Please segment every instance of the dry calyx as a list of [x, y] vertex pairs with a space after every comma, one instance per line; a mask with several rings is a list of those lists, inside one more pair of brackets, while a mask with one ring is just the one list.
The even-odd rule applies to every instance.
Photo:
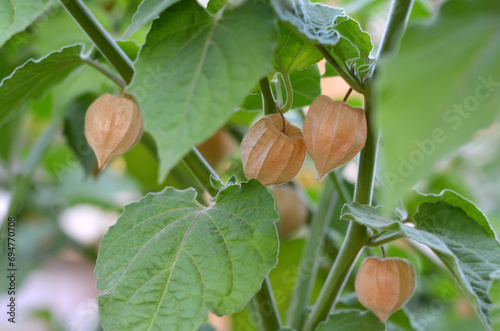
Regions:
[[415, 286], [415, 270], [409, 261], [401, 258], [387, 258], [381, 259], [373, 257], [369, 257], [364, 260], [358, 272], [355, 282], [355, 289], [358, 299], [363, 306], [370, 310], [383, 322], [394, 312], [398, 310], [406, 303], [413, 293]]
[[305, 161], [306, 149], [301, 130], [297, 127], [293, 125], [280, 114], [269, 114], [262, 118], [251, 127], [243, 138], [241, 145], [241, 157], [245, 174], [248, 179], [256, 178], [263, 185], [281, 184], [289, 181], [297, 175]]
[[318, 178], [320, 180], [329, 172], [353, 159], [365, 145], [367, 134], [367, 125], [365, 113], [363, 109], [358, 107], [353, 107], [342, 101], [334, 101], [327, 96], [321, 95], [316, 98], [310, 106], [304, 124], [304, 138], [307, 150], [314, 162], [319, 175]]
[[117, 156], [121, 155], [129, 150], [141, 139], [143, 132], [143, 122], [141, 112], [136, 103], [128, 98], [107, 94], [103, 94], [90, 105], [87, 111], [85, 121], [85, 136], [89, 144], [95, 152], [98, 162], [99, 171], [103, 169], [107, 163]]

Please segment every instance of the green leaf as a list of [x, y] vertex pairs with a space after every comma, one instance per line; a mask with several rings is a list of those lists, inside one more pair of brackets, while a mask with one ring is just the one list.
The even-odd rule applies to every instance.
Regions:
[[98, 301], [104, 328], [111, 330], [148, 330], [152, 328], [164, 330], [195, 330], [207, 317], [207, 312], [212, 311], [219, 315], [231, 314], [241, 309], [260, 288], [263, 279], [277, 262], [278, 243], [275, 223], [278, 219], [272, 196], [265, 187], [254, 180], [245, 183], [229, 186], [217, 194], [215, 206], [203, 207], [195, 201], [196, 192], [192, 189], [181, 191], [167, 187], [163, 192], [149, 194], [139, 201], [126, 206], [116, 225], [110, 228], [102, 241], [96, 268], [97, 286], [103, 291]]
[[297, 108], [307, 106], [309, 106], [315, 98], [321, 94], [320, 76], [318, 67], [314, 65], [307, 69], [295, 71], [290, 74], [290, 79], [292, 83], [293, 89], [293, 103], [292, 108]]
[[500, 34], [500, 6], [489, 0], [468, 1], [464, 0], [457, 0], [452, 2], [444, 2], [440, 14], [428, 24], [416, 25], [408, 28], [397, 55], [380, 62], [377, 66], [378, 73], [374, 88], [375, 106], [380, 117], [383, 135], [382, 152], [385, 170], [381, 175], [387, 186], [383, 205], [393, 206], [400, 197], [407, 197], [410, 189], [417, 181], [427, 175], [437, 161], [471, 139], [475, 132], [490, 125], [497, 115], [500, 108], [500, 43], [497, 42]]
[[342, 219], [355, 221], [376, 230], [400, 231], [406, 236], [430, 247], [448, 269], [467, 298], [476, 311], [482, 323], [488, 328], [490, 324], [489, 320], [491, 305], [491, 300], [487, 293], [491, 282], [490, 275], [493, 271], [500, 269], [500, 245], [496, 238], [481, 224], [482, 220], [477, 221], [469, 216], [468, 212], [455, 205], [443, 200], [432, 202], [425, 202], [419, 205], [417, 211], [413, 217], [415, 228], [395, 220], [391, 220], [380, 215], [380, 207], [375, 208], [370, 206], [354, 203], [344, 206], [342, 213]]
[[225, 10], [224, 15], [220, 20], [211, 16], [193, 0], [185, 0], [171, 7], [160, 16], [154, 23], [136, 63], [136, 74], [129, 91], [136, 96], [144, 113], [145, 129], [152, 134], [158, 144], [160, 163], [160, 180], [194, 145], [203, 141], [209, 137], [230, 118], [235, 108], [239, 106], [247, 94], [259, 79], [271, 71], [275, 44], [277, 38], [271, 9], [262, 3], [249, 2], [231, 11]]
[[58, 51], [49, 54], [44, 58], [37, 60], [30, 60], [15, 70], [11, 75], [0, 82], [0, 100], [2, 100], [2, 107], [0, 107], [0, 124], [5, 122], [15, 115], [15, 111], [28, 100], [32, 98], [42, 98], [51, 88], [60, 83], [78, 67], [83, 61], [81, 57], [81, 53], [84, 45], [78, 44], [72, 46], [66, 47]]
[[[278, 26], [279, 28], [279, 40], [278, 45], [276, 48], [276, 54], [279, 58], [284, 73], [290, 73], [295, 70], [302, 70], [307, 68], [321, 60], [323, 57], [312, 43], [306, 39], [299, 36], [285, 22], [279, 22]], [[279, 63], [275, 60], [274, 66], [277, 71], [281, 70]]]
[[97, 165], [97, 160], [95, 154], [86, 140], [84, 131], [85, 115], [88, 108], [92, 102], [98, 98], [98, 95], [91, 93], [86, 93], [77, 98], [67, 106], [67, 111], [64, 118], [64, 128], [63, 132], [66, 138], [68, 144], [84, 169], [87, 175], [92, 174]]
[[328, 331], [332, 330], [339, 331], [350, 331], [354, 330], [373, 331], [385, 331], [385, 324], [380, 322], [380, 321], [371, 311], [363, 311], [355, 309], [348, 309], [339, 311], [330, 315], [326, 321], [319, 324], [315, 331]]
[[332, 7], [318, 3], [312, 3], [307, 0], [290, 0], [286, 1], [274, 0], [270, 0], [273, 6], [281, 20], [289, 22], [294, 26], [304, 35], [313, 42], [329, 45], [334, 45], [338, 43], [341, 37], [340, 33], [336, 30], [336, 26], [341, 22], [347, 18], [344, 9]]
[[496, 270], [498, 271], [493, 272], [490, 276], [492, 280], [489, 290], [489, 295], [493, 303], [491, 311], [491, 322], [492, 330], [500, 330], [500, 270]]
[[158, 17], [161, 13], [169, 7], [181, 0], [143, 0], [139, 6], [135, 14], [133, 15], [132, 22], [125, 34], [123, 38], [127, 38], [130, 36], [144, 25]]
[[50, 7], [51, 1], [49, 0], [40, 0], [36, 1], [28, 0], [12, 0], [8, 1], [0, 1], [0, 47], [15, 34], [24, 30], [39, 16], [47, 9]]
[[[355, 73], [361, 78], [371, 71], [369, 55], [373, 47], [369, 34], [362, 30], [358, 22], [347, 16], [343, 9], [332, 7], [318, 3], [312, 3], [307, 0], [292, 0], [288, 1], [272, 0], [271, 1], [280, 19], [290, 23], [311, 42], [303, 42], [303, 49], [298, 57], [299, 60], [309, 55], [314, 58], [317, 54], [313, 52], [314, 44], [321, 44], [326, 45], [330, 52], [334, 57], [346, 71]], [[296, 42], [291, 39], [292, 45]], [[282, 31], [285, 36], [287, 31]], [[294, 39], [300, 39], [296, 35]]]

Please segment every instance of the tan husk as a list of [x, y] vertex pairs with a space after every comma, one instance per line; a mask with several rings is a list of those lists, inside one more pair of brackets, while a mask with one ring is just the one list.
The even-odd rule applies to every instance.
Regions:
[[263, 117], [248, 130], [241, 144], [241, 156], [245, 174], [248, 179], [255, 178], [264, 185], [281, 184], [289, 181], [295, 177], [300, 170], [305, 160], [306, 149], [301, 130], [285, 119], [285, 129], [283, 133], [283, 119], [281, 114], [272, 114]]
[[367, 125], [365, 113], [362, 108], [357, 107], [353, 107], [342, 101], [334, 101], [327, 96], [321, 95], [316, 98], [309, 108], [304, 125], [304, 138], [308, 152], [314, 162], [319, 174], [318, 179], [320, 180], [330, 171], [346, 163], [356, 156], [365, 145], [367, 133]]
[[104, 94], [91, 104], [87, 111], [85, 121], [85, 135], [89, 144], [95, 152], [98, 162], [98, 167], [101, 171], [109, 161], [131, 149], [141, 138], [143, 133], [143, 124], [142, 115], [136, 103], [129, 99], [124, 97], [115, 96], [108, 94]]
[[406, 303], [413, 293], [415, 286], [415, 270], [409, 261], [399, 258], [387, 258], [381, 259], [373, 257], [369, 257], [364, 260], [358, 272], [355, 282], [355, 288], [358, 299], [363, 306], [369, 309], [379, 318], [381, 322], [385, 322], [388, 316], [399, 309]]

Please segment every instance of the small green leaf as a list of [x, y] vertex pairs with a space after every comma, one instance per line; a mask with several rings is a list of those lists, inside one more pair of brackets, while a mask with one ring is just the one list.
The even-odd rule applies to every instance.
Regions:
[[167, 9], [153, 25], [136, 63], [136, 74], [129, 91], [136, 96], [144, 114], [145, 128], [155, 138], [158, 148], [160, 163], [160, 181], [166, 174], [193, 146], [205, 140], [217, 131], [231, 116], [257, 81], [271, 71], [275, 44], [277, 36], [272, 11], [268, 6], [257, 2], [248, 2], [233, 10], [225, 10], [222, 19], [216, 19], [209, 14], [193, 0], [185, 0]]
[[206, 318], [209, 311], [222, 315], [238, 312], [259, 289], [264, 278], [277, 261], [278, 243], [275, 223], [278, 219], [272, 196], [265, 187], [254, 180], [245, 183], [229, 186], [218, 193], [215, 206], [203, 207], [195, 201], [196, 192], [192, 189], [181, 191], [167, 187], [163, 192], [149, 194], [139, 201], [126, 206], [116, 225], [110, 228], [102, 241], [96, 268], [97, 286], [102, 292], [99, 303], [104, 328], [111, 330], [148, 330], [152, 328], [163, 330], [195, 330]]
[[293, 89], [293, 103], [292, 108], [297, 108], [307, 106], [309, 106], [315, 98], [321, 94], [321, 89], [319, 69], [315, 64], [309, 68], [302, 70], [296, 70], [290, 74], [290, 79], [292, 83]]
[[[376, 230], [391, 230], [400, 231], [406, 236], [430, 247], [448, 269], [476, 311], [482, 323], [489, 329], [490, 321], [491, 300], [487, 293], [489, 287], [491, 283], [490, 274], [496, 270], [500, 269], [500, 245], [493, 233], [483, 226], [482, 214], [479, 220], [474, 219], [469, 215], [479, 215], [468, 210], [464, 210], [459, 206], [463, 205], [463, 201], [458, 200], [457, 205], [450, 204], [451, 199], [446, 200], [436, 200], [432, 196], [429, 202], [424, 202], [418, 206], [417, 212], [413, 216], [415, 227], [409, 226], [399, 221], [391, 220], [380, 215], [380, 207], [376, 208], [356, 203], [345, 205], [342, 211], [342, 219], [355, 221]], [[466, 208], [471, 208], [467, 203]]]
[[83, 62], [81, 55], [83, 48], [83, 44], [76, 44], [51, 53], [39, 60], [30, 60], [18, 68], [8, 77], [4, 78], [0, 84], [0, 100], [2, 100], [2, 107], [0, 107], [0, 125], [15, 115], [15, 111], [29, 99], [34, 99], [43, 97], [51, 88], [60, 83], [76, 69]]
[[169, 7], [181, 0], [143, 0], [139, 6], [135, 14], [133, 15], [132, 22], [125, 34], [123, 38], [127, 38], [143, 26], [157, 17], [165, 10]]
[[498, 270], [489, 275], [492, 280], [489, 290], [489, 295], [493, 303], [491, 311], [491, 322], [492, 330], [500, 330], [500, 270]]
[[24, 30], [38, 17], [51, 6], [51, 0], [40, 0], [36, 1], [28, 0], [11, 0], [9, 1], [0, 1], [0, 47], [15, 34]]
[[85, 93], [68, 104], [66, 113], [64, 119], [64, 128], [63, 132], [70, 147], [84, 169], [87, 175], [92, 174], [97, 165], [97, 160], [94, 152], [86, 140], [84, 131], [86, 111], [92, 102], [98, 98], [98, 95], [91, 93]]
[[339, 331], [350, 331], [354, 330], [373, 331], [385, 331], [385, 324], [380, 322], [380, 321], [371, 311], [363, 311], [355, 309], [345, 309], [331, 314], [325, 322], [320, 323], [315, 330], [318, 331], [328, 331], [332, 330]]
[[475, 132], [490, 125], [497, 116], [500, 106], [500, 45], [498, 41], [500, 33], [500, 7], [496, 2], [488, 0], [469, 1], [457, 0], [452, 2], [444, 2], [439, 15], [430, 22], [409, 27], [402, 41], [399, 53], [377, 64], [378, 74], [374, 83], [375, 107], [380, 118], [383, 135], [382, 151], [385, 167], [381, 177], [387, 185], [383, 204], [388, 207], [394, 206], [400, 197], [407, 198], [412, 186], [430, 172], [437, 161], [470, 140]]

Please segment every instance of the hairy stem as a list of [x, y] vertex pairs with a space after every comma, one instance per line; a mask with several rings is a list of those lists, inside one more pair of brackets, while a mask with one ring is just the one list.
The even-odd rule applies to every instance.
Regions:
[[267, 331], [275, 331], [280, 330], [282, 325], [281, 321], [276, 304], [269, 279], [266, 277], [263, 282], [261, 288], [255, 295], [253, 299], [256, 305], [256, 308], [260, 316], [262, 330]]
[[97, 62], [92, 60], [88, 58], [84, 58], [83, 61], [96, 69], [105, 75], [112, 80], [118, 85], [124, 89], [125, 89], [127, 85], [126, 84], [122, 79], [118, 77], [110, 71]]
[[321, 45], [316, 45], [316, 47], [326, 60], [346, 82], [355, 90], [360, 93], [364, 93], [364, 88], [360, 82], [358, 82], [357, 78], [353, 76], [350, 72], [344, 70], [344, 69], [337, 61], [328, 50], [325, 46]]

